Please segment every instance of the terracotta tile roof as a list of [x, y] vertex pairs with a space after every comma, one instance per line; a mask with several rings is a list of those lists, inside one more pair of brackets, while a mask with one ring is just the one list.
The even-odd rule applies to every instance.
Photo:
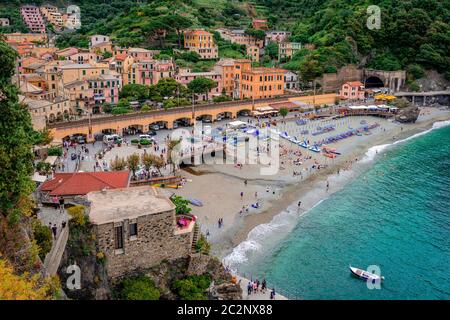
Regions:
[[127, 55], [128, 54], [122, 53], [124, 54], [117, 54], [115, 58], [117, 61], [124, 61], [126, 59]]
[[353, 87], [358, 87], [363, 86], [363, 82], [362, 84], [360, 81], [353, 81], [345, 83]]
[[40, 189], [42, 191], [48, 191], [51, 196], [85, 195], [90, 192], [95, 191], [100, 191], [105, 188], [113, 189], [120, 188], [128, 188], [130, 171], [119, 171], [117, 172], [89, 172], [67, 173], [56, 173], [53, 180], [43, 183]]

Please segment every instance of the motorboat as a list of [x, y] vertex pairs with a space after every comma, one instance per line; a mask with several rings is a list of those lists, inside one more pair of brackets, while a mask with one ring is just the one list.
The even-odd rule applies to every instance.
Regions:
[[313, 146], [308, 148], [309, 150], [317, 153], [321, 151], [319, 147], [316, 145]]
[[385, 279], [384, 277], [376, 274], [371, 273], [367, 271], [355, 267], [349, 266], [351, 273], [360, 278], [365, 280], [376, 281], [381, 281]]

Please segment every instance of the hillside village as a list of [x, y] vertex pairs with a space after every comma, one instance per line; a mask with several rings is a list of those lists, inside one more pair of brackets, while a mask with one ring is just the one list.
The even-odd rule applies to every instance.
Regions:
[[[77, 299], [133, 299], [134, 295], [151, 299], [244, 299], [243, 284], [254, 280], [238, 280], [238, 276], [214, 256], [209, 241], [210, 229], [199, 223], [196, 209], [204, 204], [197, 199], [178, 194], [183, 187], [193, 181], [179, 173], [185, 159], [194, 159], [198, 150], [209, 155], [227, 151], [225, 132], [244, 129], [254, 132], [293, 120], [298, 126], [318, 120], [335, 121], [352, 116], [369, 116], [400, 121], [404, 110], [409, 110], [407, 122], [415, 122], [419, 116], [418, 106], [448, 103], [448, 90], [444, 75], [432, 70], [425, 75], [422, 67], [384, 70], [358, 64], [356, 60], [317, 70], [307, 63], [298, 68], [299, 55], [315, 55], [320, 48], [311, 41], [304, 41], [287, 29], [274, 28], [273, 15], [246, 18], [247, 23], [220, 26], [192, 23], [183, 15], [165, 16], [174, 26], [168, 31], [158, 23], [145, 40], [148, 45], [134, 45], [133, 37], [118, 37], [114, 33], [85, 34], [75, 12], [49, 4], [25, 4], [20, 7], [21, 24], [27, 29], [20, 32], [2, 32], [0, 36], [1, 48], [15, 68], [4, 78], [17, 88], [17, 102], [25, 107], [31, 123], [35, 141], [31, 141], [34, 161], [29, 173], [33, 180], [31, 213], [39, 254], [31, 269], [45, 278], [58, 279], [52, 294], [60, 298]], [[203, 132], [221, 131], [220, 140], [192, 137], [190, 143], [199, 143], [195, 147], [183, 145], [184, 136], [171, 137], [172, 129], [182, 128], [193, 133], [198, 123], [203, 124]], [[82, 279], [82, 290], [71, 291], [66, 287], [71, 275], [66, 271], [68, 265], [78, 265], [87, 276]], [[419, 79], [431, 74], [435, 77], [435, 88], [419, 87]], [[302, 129], [303, 135], [318, 135], [335, 129], [332, 123], [315, 132]], [[10, 31], [14, 21], [0, 15], [0, 28]], [[308, 143], [308, 150], [332, 159], [337, 155], [320, 148], [315, 151]], [[378, 122], [371, 127], [361, 121], [365, 132], [379, 127]], [[84, 38], [76, 45], [67, 40], [71, 36]], [[259, 209], [258, 189], [254, 189], [255, 209]], [[280, 137], [299, 143], [296, 139], [278, 131]], [[322, 166], [314, 159], [311, 171]], [[218, 229], [222, 229], [223, 219], [218, 218]], [[141, 285], [146, 288], [144, 293], [138, 292]], [[273, 295], [264, 291], [263, 299]], [[178, 152], [179, 159], [174, 159], [174, 149]], [[231, 141], [238, 145], [238, 136]]]

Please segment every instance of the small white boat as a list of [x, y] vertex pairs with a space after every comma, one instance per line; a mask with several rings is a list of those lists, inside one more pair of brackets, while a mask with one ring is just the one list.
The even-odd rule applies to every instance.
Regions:
[[321, 151], [319, 147], [316, 146], [318, 145], [315, 145], [313, 146], [307, 149], [309, 149], [309, 150], [317, 153]]
[[376, 274], [371, 273], [367, 271], [355, 267], [349, 266], [350, 270], [352, 273], [353, 274], [360, 278], [365, 280], [376, 281], [380, 281], [384, 280], [384, 277]]

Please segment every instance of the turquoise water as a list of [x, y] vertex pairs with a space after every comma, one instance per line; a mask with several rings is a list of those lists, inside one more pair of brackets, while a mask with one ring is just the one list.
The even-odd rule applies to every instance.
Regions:
[[[242, 271], [252, 272], [253, 276], [265, 277], [285, 294], [301, 299], [450, 299], [450, 126], [446, 126], [392, 147], [379, 154], [367, 171], [301, 217], [293, 231], [274, 248], [241, 266]], [[365, 269], [370, 265], [377, 265], [386, 279], [380, 290], [369, 290], [364, 281], [351, 276], [348, 268], [349, 264]]]

